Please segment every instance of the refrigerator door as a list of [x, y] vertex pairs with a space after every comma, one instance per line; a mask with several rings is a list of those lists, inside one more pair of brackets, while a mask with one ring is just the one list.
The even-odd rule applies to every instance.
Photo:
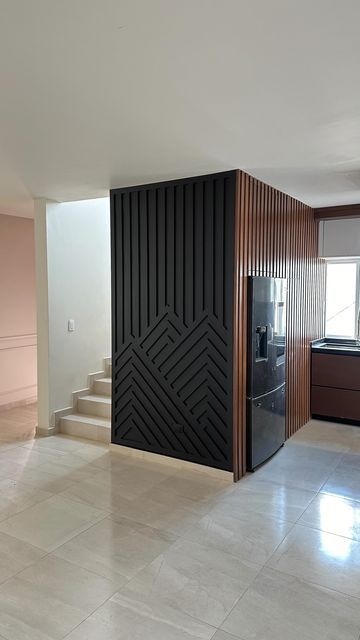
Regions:
[[278, 387], [285, 382], [285, 352], [286, 344], [285, 340], [286, 328], [286, 279], [279, 279], [264, 277], [249, 277], [248, 292], [248, 362], [247, 397], [259, 397]]
[[265, 461], [270, 457], [281, 447], [285, 440], [285, 383], [278, 388], [260, 397], [247, 400], [247, 413], [248, 417], [247, 424], [247, 469], [252, 470]]

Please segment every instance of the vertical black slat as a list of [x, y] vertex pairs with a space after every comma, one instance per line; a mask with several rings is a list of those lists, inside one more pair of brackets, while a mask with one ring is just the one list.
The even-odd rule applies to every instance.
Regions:
[[[110, 201], [110, 218], [111, 240], [111, 287], [112, 319], [112, 326], [120, 327], [120, 319], [118, 313], [118, 306], [119, 302], [122, 298], [122, 290], [119, 291], [119, 282], [120, 280], [118, 272], [118, 263], [117, 259], [119, 254], [118, 249], [118, 222], [120, 217], [119, 212], [117, 213], [118, 208], [117, 201], [122, 196], [116, 196], [115, 194], [111, 194]], [[112, 357], [114, 362], [116, 352], [118, 348], [119, 332], [117, 331], [112, 334]]]
[[165, 192], [166, 193], [165, 200], [165, 211], [166, 233], [166, 303], [172, 311], [174, 308], [174, 298], [175, 290], [174, 286], [175, 270], [174, 268], [175, 256], [174, 246], [175, 236], [174, 199], [174, 186], [167, 186]]
[[194, 242], [193, 240], [194, 255], [194, 319], [197, 320], [201, 317], [204, 307], [204, 252], [203, 229], [204, 201], [203, 192], [203, 182], [194, 183]]
[[117, 217], [116, 231], [117, 235], [116, 240], [116, 248], [117, 254], [115, 260], [117, 275], [117, 283], [118, 287], [117, 292], [118, 297], [116, 307], [117, 319], [118, 325], [117, 338], [117, 351], [124, 342], [124, 307], [123, 303], [124, 297], [124, 223], [123, 200], [123, 194], [119, 194], [117, 198], [117, 209], [115, 213]]
[[156, 189], [150, 189], [148, 195], [148, 240], [149, 262], [148, 270], [149, 284], [149, 320], [150, 326], [155, 320], [157, 315], [158, 299], [158, 274], [157, 251], [157, 228]]
[[139, 307], [140, 301], [140, 289], [139, 256], [139, 208], [138, 203], [139, 197], [139, 193], [135, 191], [130, 196], [131, 237], [131, 255], [132, 265], [131, 269], [132, 275], [132, 280], [131, 284], [132, 292], [132, 334], [137, 338], [140, 334], [140, 311]]
[[[117, 228], [118, 230], [116, 210], [117, 212], [117, 200], [120, 197], [111, 192], [110, 199], [110, 214], [111, 246], [111, 312], [112, 334], [112, 362], [114, 363], [116, 359], [116, 355], [118, 348], [119, 332], [112, 329], [119, 326], [119, 319], [117, 311], [117, 306], [122, 299], [122, 291], [119, 297], [118, 290], [118, 280], [119, 282], [117, 263]], [[111, 442], [114, 442], [115, 430], [115, 421], [112, 417], [111, 424]], [[114, 395], [112, 395], [112, 416], [114, 415]], [[113, 368], [112, 388], [114, 388], [114, 383], [115, 377]]]
[[132, 336], [132, 291], [131, 287], [132, 275], [132, 267], [131, 254], [132, 250], [131, 243], [131, 231], [130, 208], [130, 194], [125, 192], [123, 199], [123, 265], [124, 283], [123, 303], [124, 325], [124, 343]]
[[167, 259], [166, 227], [165, 206], [165, 187], [157, 189], [157, 261], [158, 281], [157, 314], [162, 315], [165, 310], [165, 306], [166, 290], [165, 286]]
[[175, 305], [176, 313], [183, 322], [184, 316], [184, 237], [184, 223], [183, 200], [183, 184], [175, 186], [175, 254], [176, 258], [175, 269]]
[[184, 308], [184, 323], [188, 326], [193, 322], [194, 318], [194, 233], [193, 188], [193, 183], [185, 184], [184, 191], [184, 237], [185, 285]]
[[139, 191], [139, 221], [140, 243], [140, 266], [140, 306], [140, 334], [141, 336], [149, 325], [149, 315], [148, 311], [149, 307], [148, 300], [148, 236], [147, 229], [148, 225], [147, 220], [147, 194], [145, 190]]
[[233, 310], [233, 289], [234, 267], [234, 236], [235, 230], [234, 221], [235, 199], [235, 175], [224, 180], [224, 210], [223, 259], [223, 328], [228, 329], [232, 326]]
[[223, 252], [224, 248], [223, 244], [224, 240], [224, 182], [221, 178], [214, 181], [214, 314], [223, 325], [223, 304], [224, 282], [224, 273]]
[[214, 212], [213, 189], [213, 182], [209, 180], [205, 181], [204, 202], [204, 253], [205, 257], [204, 262], [205, 301], [205, 308], [208, 313], [213, 314], [214, 289], [214, 247], [213, 228]]

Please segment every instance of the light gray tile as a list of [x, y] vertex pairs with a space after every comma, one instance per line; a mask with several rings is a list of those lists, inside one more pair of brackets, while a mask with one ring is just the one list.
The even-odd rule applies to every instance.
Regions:
[[360, 541], [360, 501], [351, 500], [335, 495], [320, 493], [317, 496], [301, 517], [299, 523], [331, 533], [350, 538]]
[[47, 551], [51, 551], [84, 530], [105, 517], [107, 513], [80, 503], [69, 500], [61, 496], [56, 495], [23, 511], [0, 523], [0, 531]]
[[341, 452], [348, 452], [355, 446], [358, 440], [360, 446], [360, 431], [358, 427], [326, 421], [318, 420], [310, 420], [307, 424], [298, 431], [288, 442], [315, 447], [325, 450]]
[[358, 640], [360, 632], [360, 605], [359, 600], [315, 585], [309, 584], [297, 578], [264, 568], [257, 577], [248, 590], [235, 606], [223, 625], [223, 629], [244, 640], [277, 640], [281, 639], [292, 640]]
[[268, 566], [307, 581], [356, 597], [360, 597], [360, 543], [351, 539], [298, 525], [296, 525], [278, 548], [269, 561]]
[[215, 629], [203, 623], [193, 620], [192, 629], [190, 633], [183, 628], [181, 619], [177, 624], [171, 624], [166, 620], [160, 618], [150, 610], [140, 612], [123, 606], [117, 601], [115, 596], [99, 609], [71, 633], [67, 636], [66, 640], [164, 640], [210, 640], [214, 634]]
[[187, 508], [186, 504], [179, 504], [175, 498], [170, 505], [152, 498], [153, 492], [149, 491], [146, 495], [131, 499], [119, 498], [116, 511], [111, 515], [114, 520], [120, 519], [122, 521], [124, 517], [152, 527], [180, 535], [201, 519], [201, 514], [196, 514], [193, 509]]
[[50, 638], [56, 640], [60, 640], [109, 598], [115, 591], [115, 585], [110, 581], [78, 568], [60, 559], [48, 556], [6, 583], [0, 587], [0, 633], [9, 640], [44, 640]]
[[41, 559], [45, 552], [33, 546], [6, 534], [0, 532], [0, 583], [17, 574], [17, 573]]
[[194, 618], [213, 626], [218, 627], [259, 571], [259, 567], [249, 562], [244, 562], [224, 552], [202, 545], [180, 540], [157, 558], [117, 594], [117, 601], [123, 606], [141, 612], [151, 611], [160, 618], [176, 623], [180, 620], [184, 628], [190, 632]]
[[317, 494], [314, 492], [294, 487], [281, 485], [273, 482], [258, 480], [256, 474], [249, 476], [235, 485], [234, 491], [217, 502], [215, 509], [224, 514], [242, 519], [247, 517], [248, 514], [256, 513], [264, 516], [268, 516], [291, 522], [296, 522]]
[[295, 487], [311, 491], [319, 491], [337, 465], [343, 453], [324, 450], [316, 447], [306, 446], [289, 441], [273, 458], [256, 471], [257, 478], [266, 481], [275, 482], [282, 485]]
[[132, 577], [177, 540], [169, 533], [153, 529], [142, 524], [136, 523], [124, 518], [123, 521], [116, 522], [112, 519], [106, 518], [85, 531], [57, 549], [54, 553], [57, 557], [61, 557], [75, 564], [112, 580], [117, 583], [119, 587], [128, 579]]
[[11, 479], [0, 479], [0, 521], [5, 519], [29, 507], [50, 497], [53, 495], [49, 492], [41, 490]]
[[325, 484], [322, 488], [322, 492], [329, 493], [360, 501], [360, 459], [358, 455], [354, 454], [344, 454], [336, 468], [332, 473]]
[[189, 540], [214, 547], [231, 554], [242, 560], [248, 560], [257, 564], [262, 565], [267, 561], [292, 527], [292, 523], [269, 517], [264, 517], [257, 513], [249, 513], [246, 518], [241, 519], [223, 514], [215, 509], [205, 516], [195, 525], [189, 528], [183, 536]]

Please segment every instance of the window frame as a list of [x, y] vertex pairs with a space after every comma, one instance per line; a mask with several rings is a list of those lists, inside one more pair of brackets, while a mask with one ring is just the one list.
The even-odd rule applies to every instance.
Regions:
[[[326, 285], [325, 308], [325, 337], [335, 339], [341, 338], [351, 340], [357, 340], [357, 328], [358, 322], [360, 315], [360, 258], [330, 258], [326, 260], [326, 280], [325, 287]], [[326, 330], [327, 320], [327, 282], [328, 272], [327, 268], [329, 264], [356, 264], [356, 280], [354, 314], [354, 325], [355, 331], [353, 337], [330, 334], [328, 334]]]

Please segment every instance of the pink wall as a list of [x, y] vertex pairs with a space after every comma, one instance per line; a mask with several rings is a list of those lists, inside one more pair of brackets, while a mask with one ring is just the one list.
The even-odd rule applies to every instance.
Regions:
[[37, 394], [36, 365], [36, 308], [34, 221], [30, 219], [4, 215], [0, 215], [0, 406], [35, 399]]

